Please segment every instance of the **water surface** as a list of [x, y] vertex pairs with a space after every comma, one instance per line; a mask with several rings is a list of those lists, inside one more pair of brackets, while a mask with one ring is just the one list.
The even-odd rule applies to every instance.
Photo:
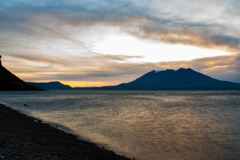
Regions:
[[[0, 92], [0, 102], [8, 105], [31, 115], [51, 122], [60, 124], [69, 128], [76, 134], [86, 139], [100, 144], [121, 154], [141, 160], [203, 160], [207, 159], [216, 160], [240, 160], [240, 91], [47, 91], [45, 92]], [[27, 103], [30, 107], [22, 105]]]

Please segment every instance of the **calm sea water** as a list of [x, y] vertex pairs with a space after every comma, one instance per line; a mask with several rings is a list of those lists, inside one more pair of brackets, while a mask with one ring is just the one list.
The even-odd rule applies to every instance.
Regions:
[[[0, 92], [0, 103], [4, 103], [12, 107], [31, 115], [42, 119], [46, 121], [59, 124], [68, 128], [73, 132], [86, 139], [100, 144], [118, 153], [130, 157], [134, 157], [138, 160], [236, 160], [240, 160], [240, 91], [48, 91], [44, 92]], [[27, 103], [30, 107], [22, 105]]]

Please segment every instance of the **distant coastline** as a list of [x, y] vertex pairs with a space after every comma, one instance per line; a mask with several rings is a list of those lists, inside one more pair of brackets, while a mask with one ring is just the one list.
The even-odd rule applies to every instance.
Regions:
[[118, 85], [114, 86], [92, 87], [76, 87], [72, 88], [71, 86], [62, 84], [58, 81], [38, 83], [34, 82], [25, 82], [13, 74], [1, 65], [1, 56], [0, 54], [0, 91], [28, 91], [59, 90], [240, 90], [240, 83], [236, 83], [232, 82], [218, 80], [206, 75], [205, 75], [190, 68], [185, 69], [180, 67], [178, 70], [169, 69], [161, 71], [157, 71], [153, 70], [134, 80], [130, 82], [126, 83], [122, 83]]
[[31, 82], [26, 84], [37, 86], [46, 90], [240, 90], [240, 83], [236, 83], [232, 82], [218, 80], [203, 74], [195, 71], [190, 68], [187, 69], [181, 68], [177, 70], [168, 69], [163, 71], [158, 72], [154, 70], [149, 72], [138, 78], [128, 83], [124, 83], [114, 86], [92, 87], [75, 87], [73, 88], [68, 85], [65, 85], [59, 82], [35, 83]]

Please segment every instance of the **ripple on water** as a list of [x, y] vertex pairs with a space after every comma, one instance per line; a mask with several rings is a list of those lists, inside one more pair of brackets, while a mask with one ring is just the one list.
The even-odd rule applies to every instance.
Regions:
[[[200, 160], [204, 159], [221, 160], [240, 160], [240, 91], [48, 91], [46, 92], [2, 92], [0, 101], [27, 112], [42, 119], [63, 125], [70, 128], [75, 133], [87, 139], [104, 145], [118, 153], [126, 155], [130, 157], [135, 157], [140, 160], [150, 160], [154, 159], [163, 160], [173, 159], [180, 160]], [[22, 106], [29, 103], [31, 107]]]

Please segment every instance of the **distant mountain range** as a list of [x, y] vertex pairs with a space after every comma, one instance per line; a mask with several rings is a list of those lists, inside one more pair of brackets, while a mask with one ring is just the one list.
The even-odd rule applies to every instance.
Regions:
[[65, 85], [57, 81], [53, 82], [41, 83], [27, 82], [27, 83], [23, 81], [2, 66], [1, 61], [1, 55], [0, 57], [0, 91], [15, 90], [43, 90], [41, 89], [48, 90], [240, 90], [240, 83], [236, 83], [224, 81], [221, 81], [195, 71], [189, 68], [185, 69], [181, 68], [175, 71], [175, 70], [170, 69], [163, 71], [158, 72], [154, 70], [149, 72], [133, 81], [128, 83], [123, 83], [116, 86], [92, 87], [77, 87], [73, 88], [68, 85]]
[[5, 68], [2, 66], [1, 59], [1, 55], [0, 58], [0, 91], [15, 91], [32, 90], [43, 90], [40, 88], [35, 86], [29, 85], [28, 85], [22, 80], [13, 74]]
[[158, 72], [154, 70], [150, 72], [149, 72], [133, 81], [128, 83], [123, 83], [119, 85], [115, 86], [98, 87], [84, 88], [75, 88], [78, 89], [85, 89], [92, 90], [96, 89], [107, 90], [240, 90], [240, 84], [231, 82], [217, 80], [208, 76], [195, 71], [189, 68], [187, 69], [179, 68], [181, 69], [175, 70], [177, 71], [170, 69], [164, 71], [160, 71]]
[[41, 83], [27, 82], [25, 82], [29, 85], [32, 85], [37, 86], [45, 90], [69, 90], [73, 89], [68, 85], [65, 85], [57, 81], [53, 82]]

